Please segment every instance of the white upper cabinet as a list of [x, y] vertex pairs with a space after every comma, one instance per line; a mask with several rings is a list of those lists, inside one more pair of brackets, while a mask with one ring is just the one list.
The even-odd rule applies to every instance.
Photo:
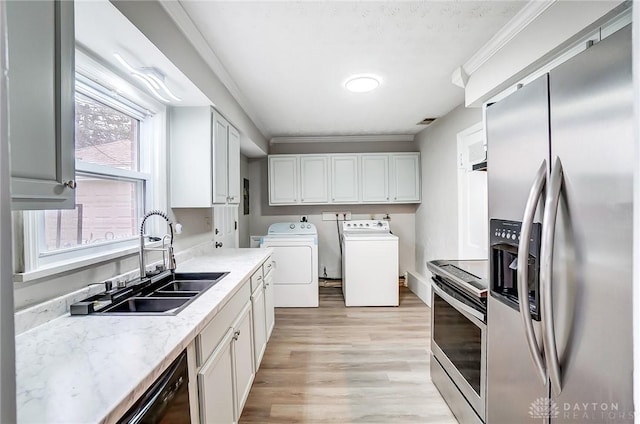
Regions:
[[294, 155], [269, 156], [269, 192], [270, 204], [288, 204], [297, 203], [298, 199], [297, 195], [298, 165], [297, 167], [298, 158]]
[[404, 203], [419, 202], [421, 197], [420, 188], [420, 160], [418, 153], [408, 153], [406, 154], [395, 154], [391, 156], [391, 171], [390, 178], [391, 188], [390, 193], [391, 201], [397, 203]]
[[240, 133], [233, 127], [229, 125], [228, 138], [228, 147], [227, 151], [228, 157], [228, 203], [233, 204], [240, 204], [241, 192], [240, 185], [241, 187], [240, 166]]
[[215, 204], [239, 204], [240, 194], [240, 168], [239, 132], [211, 107], [175, 107], [170, 110], [170, 166], [171, 208], [209, 207]]
[[358, 156], [354, 155], [331, 155], [331, 199], [332, 203], [357, 203], [359, 200], [359, 195], [358, 160]]
[[228, 154], [228, 129], [230, 124], [215, 112], [212, 115], [214, 129], [213, 150], [213, 155], [212, 159], [213, 167], [213, 178], [214, 184], [213, 203], [222, 204], [227, 203], [228, 191], [228, 166], [227, 162]]
[[329, 159], [327, 155], [304, 155], [299, 158], [300, 172], [300, 203], [309, 203], [313, 204], [322, 203], [327, 203], [329, 200]]
[[389, 201], [389, 155], [385, 154], [361, 155], [361, 184], [362, 202], [371, 203], [384, 203]]
[[366, 203], [373, 204], [396, 203], [420, 203], [420, 154], [416, 152], [402, 153], [336, 154], [269, 155], [269, 205], [324, 204], [351, 204]]
[[11, 179], [12, 209], [73, 209], [75, 205], [75, 172], [74, 61], [74, 3], [70, 1], [7, 1], [6, 6], [8, 35], [9, 77], [9, 117], [12, 181]]

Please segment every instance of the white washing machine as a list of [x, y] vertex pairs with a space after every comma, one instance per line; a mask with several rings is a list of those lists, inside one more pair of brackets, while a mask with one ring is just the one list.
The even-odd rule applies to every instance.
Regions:
[[381, 220], [356, 220], [343, 222], [343, 278], [342, 287], [346, 306], [399, 306], [399, 295], [398, 276], [399, 268], [398, 237], [392, 234], [388, 222]]
[[260, 247], [273, 249], [272, 259], [275, 265], [273, 278], [275, 303], [275, 307], [318, 307], [319, 303], [318, 280], [318, 243], [317, 230], [314, 224], [303, 222], [285, 222], [272, 224], [269, 228], [267, 236], [262, 237]]

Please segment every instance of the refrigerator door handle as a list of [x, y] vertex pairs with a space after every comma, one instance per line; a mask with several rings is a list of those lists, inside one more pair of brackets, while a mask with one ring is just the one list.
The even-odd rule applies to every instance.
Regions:
[[553, 255], [554, 251], [554, 238], [558, 207], [563, 183], [563, 170], [560, 158], [556, 157], [553, 163], [546, 198], [546, 203], [542, 226], [541, 245], [540, 289], [541, 297], [541, 312], [543, 332], [543, 341], [547, 366], [554, 395], [559, 395], [562, 390], [561, 373], [557, 350], [553, 313], [552, 288]]
[[526, 338], [530, 354], [538, 374], [544, 385], [547, 381], [547, 377], [545, 368], [538, 342], [534, 331], [533, 324], [529, 307], [528, 284], [528, 260], [530, 252], [530, 242], [533, 223], [538, 202], [542, 196], [545, 188], [547, 171], [547, 161], [543, 160], [538, 170], [534, 181], [531, 187], [523, 215], [520, 238], [518, 246], [517, 263], [517, 273], [518, 299], [520, 307], [520, 315], [524, 326]]

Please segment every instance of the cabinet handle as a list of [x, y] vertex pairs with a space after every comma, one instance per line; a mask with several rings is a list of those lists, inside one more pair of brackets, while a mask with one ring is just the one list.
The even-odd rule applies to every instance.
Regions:
[[221, 242], [216, 242], [215, 244], [215, 248], [219, 248], [223, 246], [223, 243]]
[[240, 335], [240, 331], [235, 331], [237, 332], [234, 332], [233, 340], [237, 341]]
[[64, 186], [69, 188], [72, 189], [76, 189], [77, 185], [76, 181], [74, 180], [70, 180], [63, 183]]
[[258, 281], [262, 280], [262, 276], [258, 276], [257, 279]]

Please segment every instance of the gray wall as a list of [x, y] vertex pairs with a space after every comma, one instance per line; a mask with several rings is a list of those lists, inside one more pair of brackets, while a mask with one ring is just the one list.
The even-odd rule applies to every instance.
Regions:
[[245, 178], [250, 180], [249, 173], [249, 162], [247, 157], [241, 154], [240, 167], [240, 177], [241, 199], [238, 212], [239, 232], [239, 247], [249, 247], [249, 239], [250, 231], [249, 226], [250, 221], [249, 219], [250, 215], [244, 215], [243, 208], [243, 195], [244, 191], [243, 184]]
[[[302, 215], [306, 215], [311, 223], [317, 225], [319, 242], [319, 275], [322, 279], [325, 267], [328, 278], [341, 278], [340, 251], [335, 221], [322, 221], [322, 212], [352, 212], [352, 219], [381, 219], [388, 213], [391, 218], [390, 224], [392, 230], [399, 238], [399, 275], [414, 269], [415, 221], [416, 205], [338, 205], [316, 206], [268, 206], [268, 165], [267, 158], [251, 160], [249, 163], [251, 211], [250, 218], [250, 235], [265, 235], [271, 223], [293, 221], [298, 222]], [[271, 154], [337, 153], [387, 152], [404, 151], [417, 151], [416, 145], [412, 142], [354, 142], [349, 143], [288, 143], [276, 144], [271, 147]]]
[[422, 203], [416, 211], [416, 220], [415, 270], [423, 276], [431, 276], [426, 267], [426, 262], [435, 259], [455, 258], [458, 253], [457, 166], [457, 133], [481, 121], [483, 111], [479, 108], [465, 108], [461, 105], [416, 135], [415, 140], [421, 153], [422, 179]]

